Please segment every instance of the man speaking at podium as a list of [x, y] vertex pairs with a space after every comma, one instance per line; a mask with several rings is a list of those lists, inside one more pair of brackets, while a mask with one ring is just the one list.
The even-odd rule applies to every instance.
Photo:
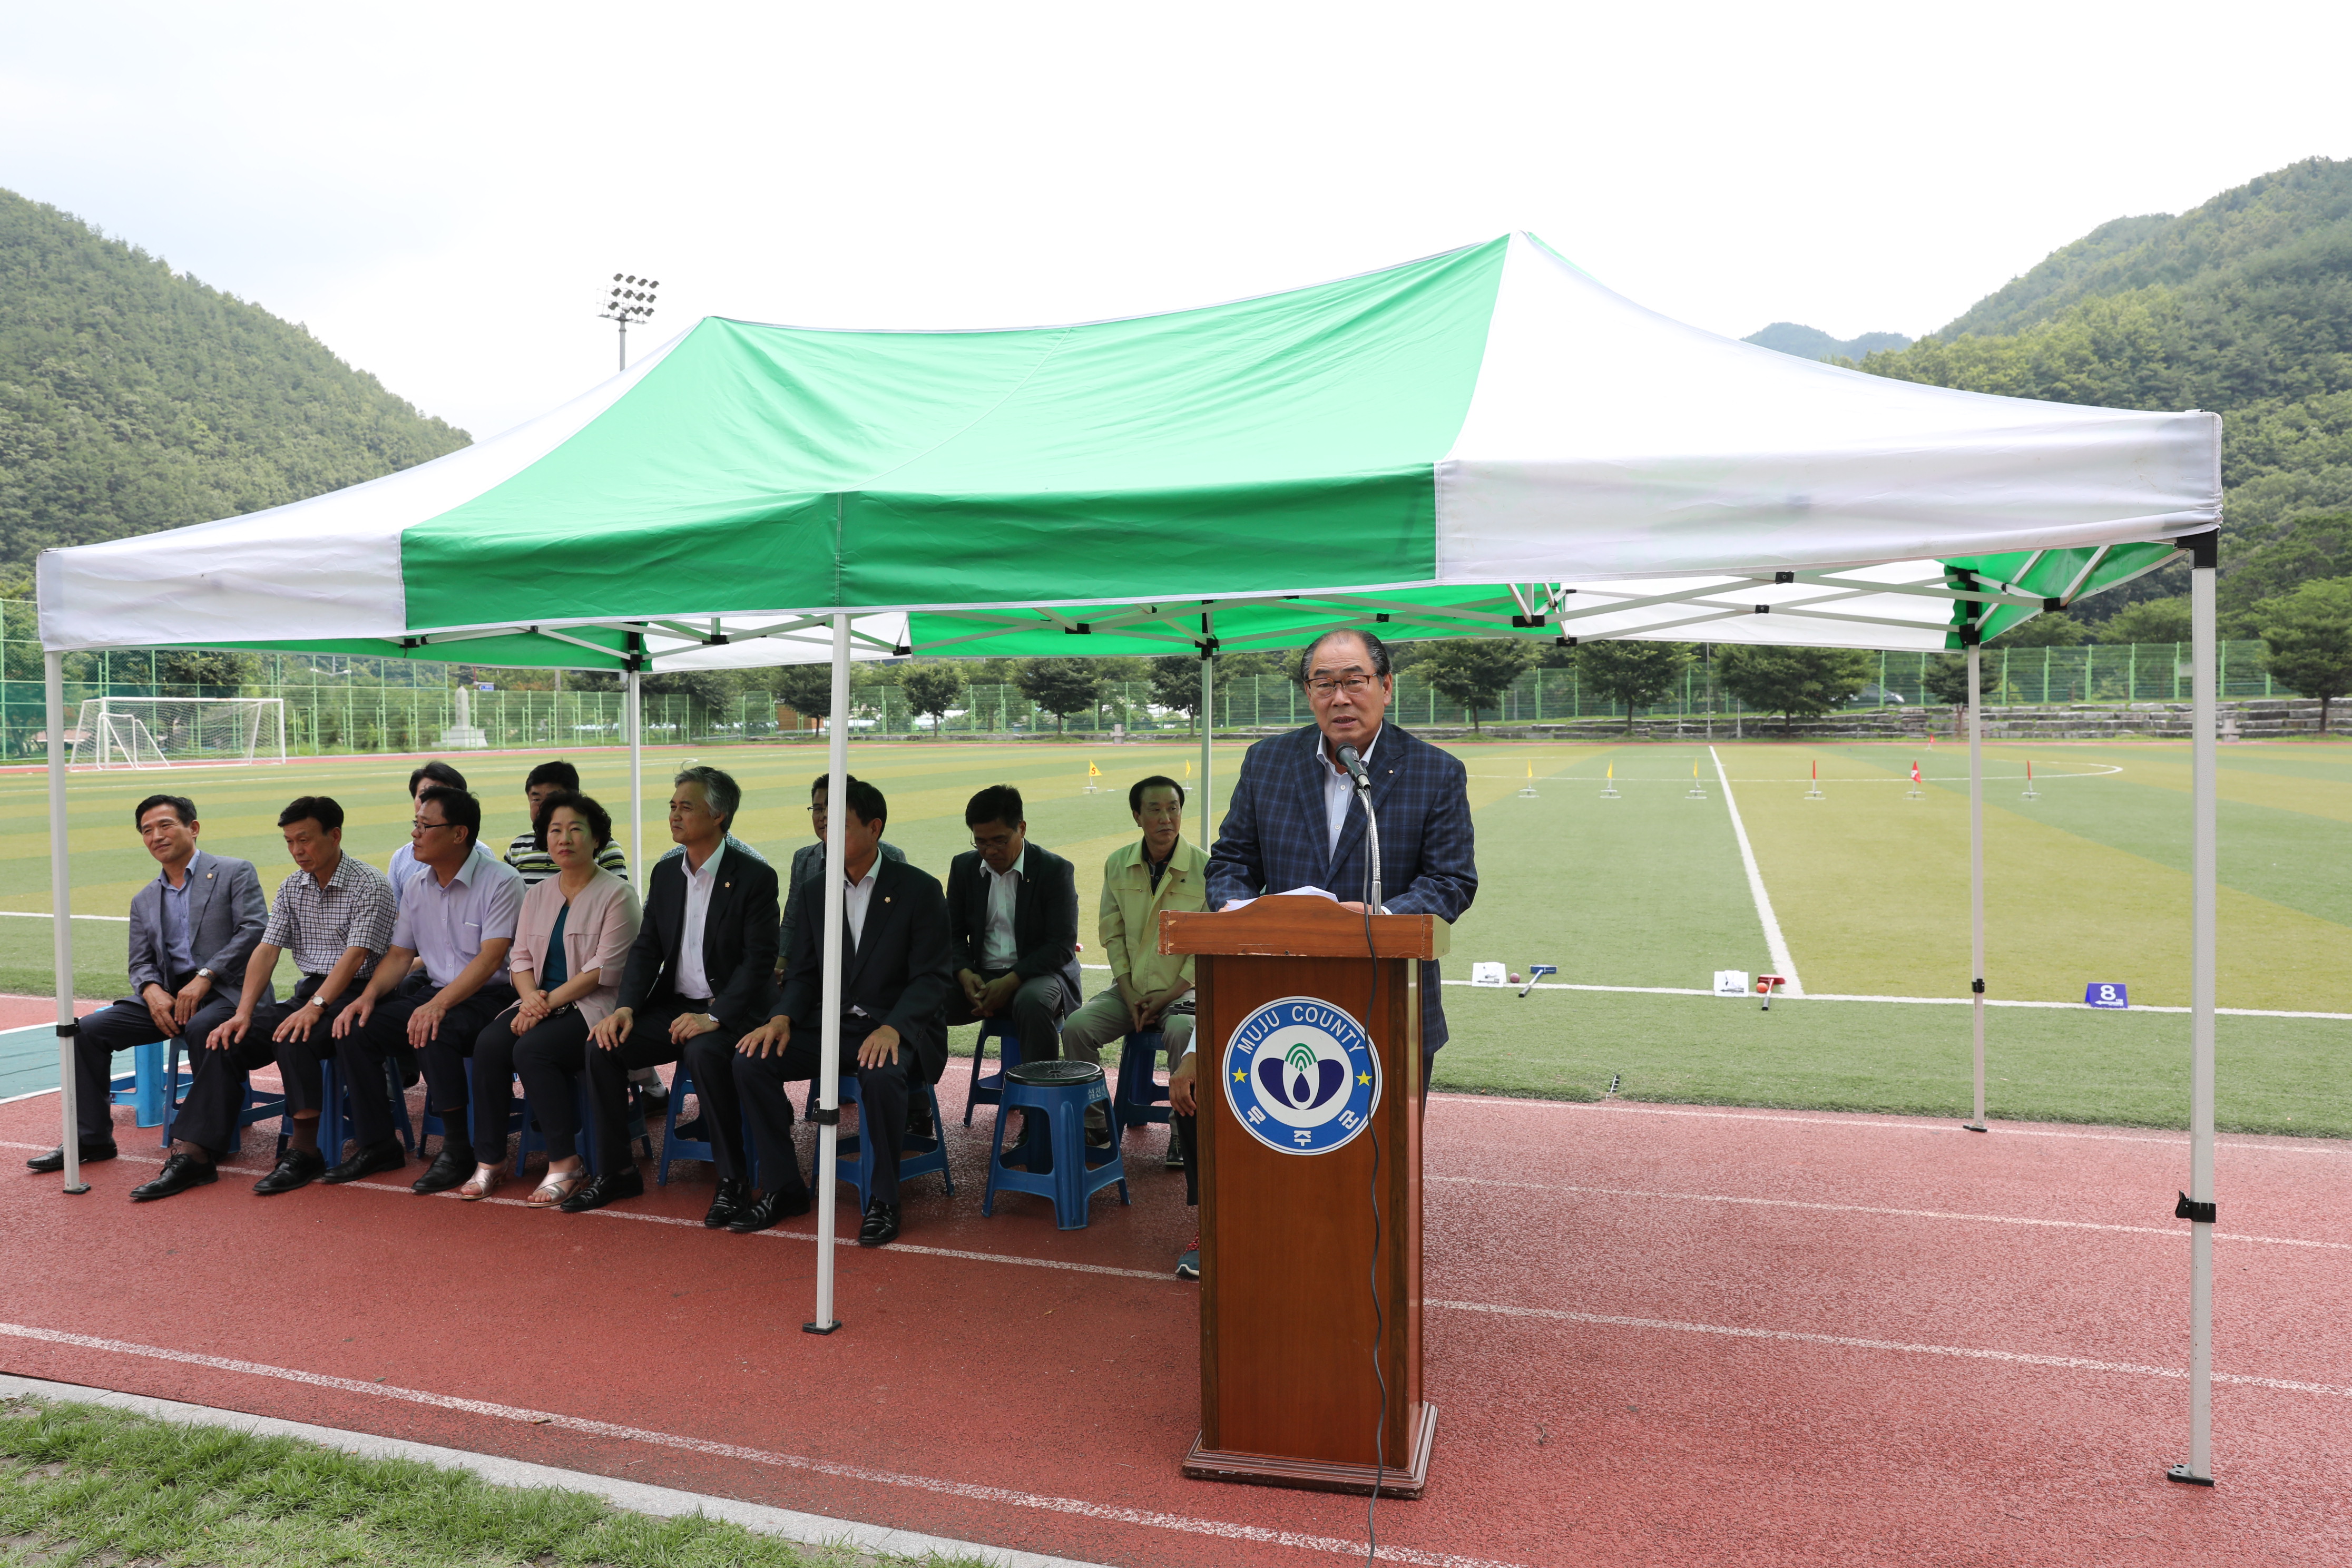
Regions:
[[[1394, 687], [1388, 649], [1369, 632], [1326, 632], [1302, 653], [1298, 673], [1316, 719], [1314, 725], [1260, 742], [1246, 752], [1207, 869], [1209, 907], [1309, 887], [1330, 890], [1349, 911], [1362, 911], [1369, 870], [1364, 814], [1349, 760], [1361, 768], [1378, 821], [1384, 913], [1431, 913], [1454, 922], [1471, 906], [1478, 884], [1464, 764], [1455, 757], [1382, 721]], [[1432, 1057], [1447, 1038], [1436, 961], [1422, 964], [1423, 1094]], [[1180, 1115], [1195, 1113], [1194, 1052], [1171, 1075], [1171, 1105]], [[1201, 1042], [1202, 1050], [1213, 1057], [1219, 1042]]]

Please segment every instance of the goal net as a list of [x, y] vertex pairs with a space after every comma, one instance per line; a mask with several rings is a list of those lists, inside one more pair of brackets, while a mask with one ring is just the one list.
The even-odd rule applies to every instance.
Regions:
[[252, 763], [258, 758], [285, 760], [283, 700], [279, 698], [140, 698], [109, 697], [85, 700], [72, 740], [70, 765], [103, 768], [149, 768], [205, 763]]

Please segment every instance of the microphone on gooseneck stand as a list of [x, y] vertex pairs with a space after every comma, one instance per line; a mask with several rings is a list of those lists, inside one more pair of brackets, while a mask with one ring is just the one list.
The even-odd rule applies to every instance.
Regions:
[[1380, 843], [1377, 819], [1370, 798], [1370, 778], [1356, 748], [1344, 746], [1337, 752], [1338, 760], [1349, 774], [1366, 815], [1369, 859], [1369, 889], [1366, 900], [1368, 913], [1382, 910]]

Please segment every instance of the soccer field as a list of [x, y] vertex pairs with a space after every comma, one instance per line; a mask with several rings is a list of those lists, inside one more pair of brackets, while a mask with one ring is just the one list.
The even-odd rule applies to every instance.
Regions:
[[[1553, 983], [1529, 995], [1448, 985], [1454, 1043], [1438, 1060], [1441, 1088], [1587, 1099], [1607, 1091], [1648, 1099], [1959, 1114], [1970, 1100], [1967, 1007], [1829, 997], [1964, 998], [1969, 980], [1966, 755], [1962, 749], [1751, 742], [1682, 745], [1462, 744], [1477, 827], [1481, 893], [1455, 931], [1448, 980], [1466, 980], [1472, 960], [1558, 965]], [[2185, 744], [1988, 746], [1988, 994], [1997, 1001], [2070, 1005], [1991, 1009], [1988, 1025], [1990, 1110], [1996, 1116], [2185, 1125], [2188, 1026], [2189, 994], [2189, 758]], [[2352, 747], [2305, 744], [2227, 746], [2221, 769], [2221, 1005], [2271, 1013], [2352, 1013]], [[408, 759], [341, 758], [275, 765], [76, 776], [69, 786], [77, 915], [118, 917], [152, 867], [131, 827], [131, 805], [164, 786], [197, 800], [208, 848], [255, 859], [271, 889], [288, 868], [274, 815], [296, 793], [334, 794], [348, 810], [347, 847], [381, 866], [406, 836]], [[966, 842], [961, 806], [982, 784], [1008, 781], [1024, 791], [1033, 838], [1092, 869], [1130, 834], [1125, 784], [1152, 771], [1184, 777], [1195, 747], [902, 742], [853, 743], [851, 766], [889, 796], [891, 840], [936, 874]], [[2226, 1016], [2220, 1024], [2221, 1117], [2226, 1128], [2352, 1135], [2352, 1020]], [[24, 773], [0, 777], [0, 989], [40, 993], [51, 982], [48, 910], [45, 780]], [[689, 755], [730, 768], [747, 790], [737, 833], [776, 859], [806, 839], [806, 784], [824, 761], [817, 746], [649, 750], [647, 824], [658, 846], [668, 772]], [[1805, 996], [1758, 1006], [1701, 994], [1716, 970], [1775, 968], [1734, 829], [1734, 802]], [[492, 846], [524, 826], [520, 782], [537, 753], [455, 758], [485, 801]], [[124, 929], [117, 919], [75, 921], [77, 990], [111, 995], [122, 985]], [[575, 755], [588, 790], [625, 815], [625, 758], [595, 751]], [[2080, 1006], [2085, 984], [2127, 984], [2133, 1011], [2096, 1014]], [[1219, 746], [1220, 802], [1244, 748]], [[1084, 794], [1089, 761], [1102, 768], [1099, 794]], [[1926, 780], [1916, 799], [1906, 782], [1916, 759]], [[1093, 945], [1091, 887], [1081, 932]], [[2039, 798], [2022, 797], [2029, 760]], [[1805, 798], [1817, 766], [1822, 799]]]

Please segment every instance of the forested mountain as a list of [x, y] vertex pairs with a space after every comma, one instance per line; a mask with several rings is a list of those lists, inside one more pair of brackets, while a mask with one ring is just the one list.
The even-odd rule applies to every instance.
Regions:
[[39, 549], [131, 535], [282, 504], [415, 465], [468, 444], [467, 434], [419, 411], [336, 356], [304, 329], [206, 285], [53, 207], [0, 190], [0, 581], [19, 584]]
[[[2223, 414], [2224, 577], [2256, 556], [2318, 561], [2326, 553], [2288, 544], [2296, 521], [2352, 508], [2352, 161], [2310, 160], [2265, 175], [2182, 215], [2118, 218], [2063, 249], [1908, 350], [1868, 355], [1860, 367], [1875, 374], [2010, 395], [2147, 409], [2204, 408]], [[2183, 591], [2176, 569], [2084, 605], [2092, 617], [2133, 600]]]
[[1800, 357], [1815, 360], [1858, 359], [1874, 353], [1900, 350], [1913, 341], [1896, 332], [1867, 332], [1848, 340], [1838, 340], [1818, 329], [1792, 322], [1778, 321], [1748, 337], [1742, 341]]

